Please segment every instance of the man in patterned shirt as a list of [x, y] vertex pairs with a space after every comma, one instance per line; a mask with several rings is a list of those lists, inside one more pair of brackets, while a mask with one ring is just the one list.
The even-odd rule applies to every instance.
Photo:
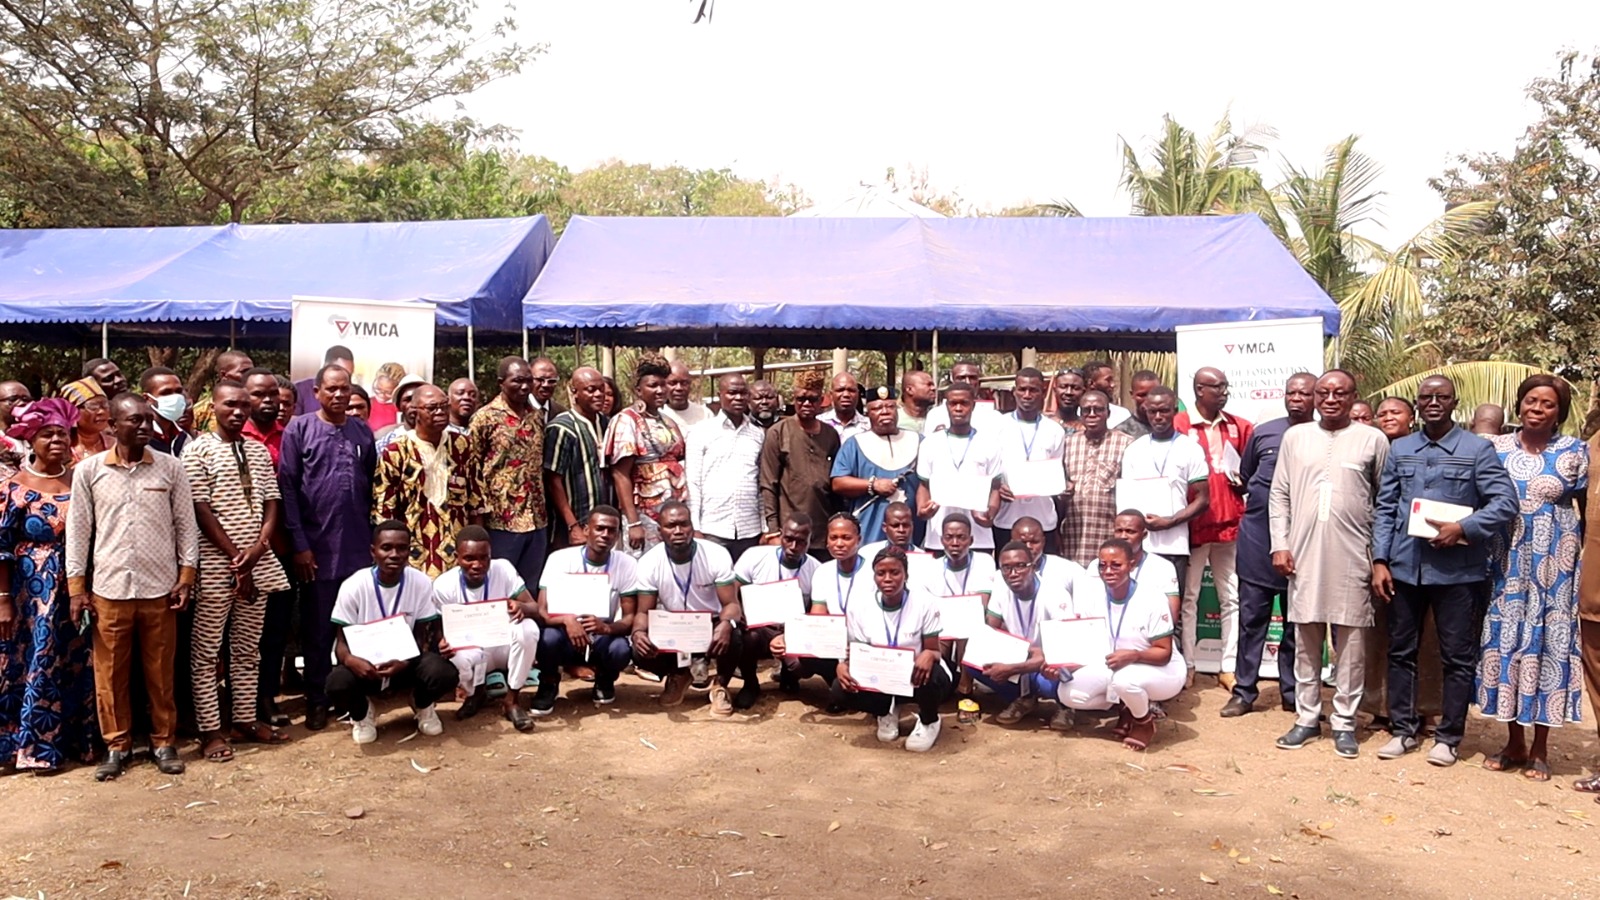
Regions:
[[486, 524], [490, 533], [492, 556], [511, 561], [527, 585], [538, 585], [548, 545], [544, 468], [545, 413], [530, 403], [534, 376], [532, 366], [522, 358], [511, 356], [503, 358], [496, 369], [501, 392], [474, 415], [470, 427], [471, 445], [481, 467]]
[[1121, 477], [1123, 455], [1135, 438], [1125, 433], [1108, 429], [1109, 397], [1102, 390], [1084, 391], [1078, 401], [1079, 429], [1068, 433], [1064, 445], [1064, 457], [1068, 480], [1061, 518], [1061, 554], [1084, 567], [1097, 563], [1099, 544], [1112, 536], [1112, 523], [1117, 513], [1115, 489], [1117, 479]]
[[587, 518], [593, 507], [611, 504], [612, 486], [600, 445], [610, 420], [600, 411], [605, 401], [606, 387], [604, 376], [593, 367], [581, 367], [574, 371], [570, 382], [574, 407], [553, 417], [544, 431], [544, 462], [553, 512], [561, 518], [564, 531], [558, 530], [551, 535], [551, 544], [568, 547], [584, 545]]
[[411, 534], [410, 564], [433, 579], [455, 565], [455, 536], [465, 525], [480, 524], [485, 510], [478, 460], [472, 452], [472, 440], [466, 435], [448, 433], [449, 405], [445, 392], [432, 384], [423, 384], [412, 395], [412, 405], [417, 414], [415, 429], [386, 446], [380, 455], [374, 479], [373, 524], [391, 519], [405, 522]]

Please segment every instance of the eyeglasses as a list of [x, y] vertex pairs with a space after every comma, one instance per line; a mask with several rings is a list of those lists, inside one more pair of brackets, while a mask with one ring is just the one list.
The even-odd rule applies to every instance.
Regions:
[[1033, 567], [1032, 563], [1027, 563], [1019, 564], [1013, 563], [1011, 564], [1001, 564], [999, 568], [1003, 572], [1009, 572], [1013, 573], [1031, 570]]
[[1109, 411], [1108, 407], [1092, 406], [1084, 406], [1079, 408], [1080, 415], [1107, 415]]
[[1454, 395], [1436, 394], [1419, 394], [1417, 398], [1417, 405], [1422, 405], [1436, 402], [1442, 404], [1447, 403], [1454, 399]]
[[822, 399], [820, 395], [806, 394], [796, 394], [794, 397], [794, 402], [796, 405], [803, 404], [811, 404], [820, 403]]
[[1314, 395], [1319, 399], [1326, 399], [1330, 398], [1343, 399], [1352, 397], [1356, 394], [1354, 390], [1339, 390], [1317, 389]]
[[418, 411], [431, 413], [448, 410], [448, 404], [433, 404], [423, 405], [416, 407]]
[[542, 378], [533, 378], [532, 381], [537, 384], [544, 385], [553, 385], [559, 382], [559, 377], [544, 377]]
[[1195, 387], [1213, 390], [1224, 393], [1229, 392], [1229, 386], [1227, 382], [1222, 382], [1213, 384], [1203, 383], [1197, 383]]

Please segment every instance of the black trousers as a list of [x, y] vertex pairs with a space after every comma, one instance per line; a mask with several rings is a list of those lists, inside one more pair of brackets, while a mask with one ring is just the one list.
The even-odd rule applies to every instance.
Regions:
[[866, 691], [848, 692], [838, 680], [831, 683], [830, 700], [835, 703], [877, 716], [888, 715], [895, 701], [916, 703], [919, 708], [919, 721], [925, 724], [932, 724], [939, 717], [939, 706], [952, 694], [954, 682], [946, 663], [941, 660], [935, 664], [926, 683], [915, 690], [911, 697], [896, 697], [888, 694]]
[[[402, 672], [390, 679], [389, 689], [394, 690], [410, 688], [412, 692], [412, 703], [418, 709], [429, 706], [454, 691], [460, 675], [454, 665], [437, 653], [425, 652], [415, 659], [408, 661]], [[328, 674], [325, 688], [327, 697], [335, 712], [356, 719], [365, 718], [370, 708], [369, 697], [378, 695], [383, 687], [381, 679], [362, 679], [344, 665], [335, 665]]]
[[[1247, 704], [1254, 704], [1259, 695], [1259, 671], [1270, 624], [1273, 602], [1279, 591], [1240, 579], [1238, 583], [1239, 601], [1239, 632], [1233, 696]], [[1296, 683], [1294, 671], [1295, 647], [1295, 628], [1285, 623], [1277, 657], [1278, 681], [1281, 696], [1292, 702]]]
[[1393, 735], [1416, 738], [1423, 725], [1416, 704], [1417, 665], [1421, 624], [1428, 608], [1433, 608], [1443, 667], [1443, 699], [1440, 721], [1435, 733], [1438, 742], [1458, 747], [1464, 734], [1469, 704], [1472, 700], [1482, 618], [1478, 603], [1484, 591], [1484, 582], [1449, 585], [1415, 585], [1395, 581], [1395, 597], [1389, 606], [1388, 703]]
[[739, 539], [722, 537], [705, 533], [704, 539], [723, 547], [729, 554], [732, 560], [736, 563], [745, 551], [759, 544], [759, 536]]
[[296, 585], [286, 590], [267, 595], [265, 617], [259, 645], [261, 660], [258, 673], [257, 714], [265, 721], [266, 714], [281, 691], [285, 652], [288, 642], [293, 614], [299, 590]]

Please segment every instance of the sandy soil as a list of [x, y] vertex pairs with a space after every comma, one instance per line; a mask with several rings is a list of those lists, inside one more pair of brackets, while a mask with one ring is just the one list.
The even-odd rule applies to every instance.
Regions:
[[1418, 755], [1383, 763], [1373, 755], [1387, 735], [1364, 732], [1361, 760], [1340, 761], [1327, 740], [1299, 752], [1276, 751], [1271, 740], [1290, 724], [1268, 688], [1256, 714], [1231, 721], [1216, 717], [1226, 695], [1204, 676], [1200, 687], [1173, 703], [1151, 752], [1130, 753], [1091, 723], [1064, 737], [1036, 722], [1010, 730], [989, 722], [958, 729], [951, 714], [936, 750], [921, 756], [877, 742], [865, 717], [821, 714], [822, 685], [813, 679], [798, 699], [768, 691], [752, 715], [713, 721], [700, 694], [671, 714], [654, 706], [655, 685], [625, 678], [615, 707], [593, 708], [587, 686], [570, 682], [555, 715], [524, 736], [487, 711], [465, 724], [445, 713], [446, 735], [401, 741], [415, 730], [404, 703], [389, 702], [378, 744], [358, 749], [341, 726], [313, 736], [294, 726], [294, 745], [242, 752], [232, 764], [205, 764], [188, 748], [189, 774], [168, 779], [143, 760], [116, 783], [96, 784], [86, 768], [46, 780], [18, 774], [0, 778], [0, 893], [29, 897], [376, 898], [428, 896], [637, 897], [747, 896], [992, 897], [1600, 897], [1600, 806], [1567, 785], [1600, 755], [1592, 725], [1562, 729], [1552, 743], [1555, 778], [1549, 785], [1480, 769], [1482, 755], [1499, 747], [1499, 727], [1474, 719], [1461, 765], [1432, 769]]

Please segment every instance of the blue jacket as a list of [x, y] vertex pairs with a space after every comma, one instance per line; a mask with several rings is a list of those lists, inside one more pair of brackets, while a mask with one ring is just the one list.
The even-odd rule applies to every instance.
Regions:
[[1271, 562], [1268, 498], [1277, 463], [1277, 456], [1284, 435], [1292, 423], [1286, 418], [1275, 418], [1256, 426], [1241, 458], [1241, 476], [1248, 492], [1236, 547], [1236, 569], [1238, 578], [1260, 587], [1278, 591], [1286, 590], [1287, 580], [1273, 569]]
[[[1372, 554], [1375, 562], [1387, 562], [1395, 580], [1414, 585], [1466, 584], [1485, 580], [1491, 544], [1519, 512], [1518, 493], [1491, 442], [1455, 426], [1436, 443], [1420, 432], [1395, 440], [1383, 470], [1375, 517]], [[1435, 550], [1426, 539], [1407, 535], [1411, 502], [1419, 498], [1467, 506], [1477, 510], [1460, 522], [1468, 544]]]

